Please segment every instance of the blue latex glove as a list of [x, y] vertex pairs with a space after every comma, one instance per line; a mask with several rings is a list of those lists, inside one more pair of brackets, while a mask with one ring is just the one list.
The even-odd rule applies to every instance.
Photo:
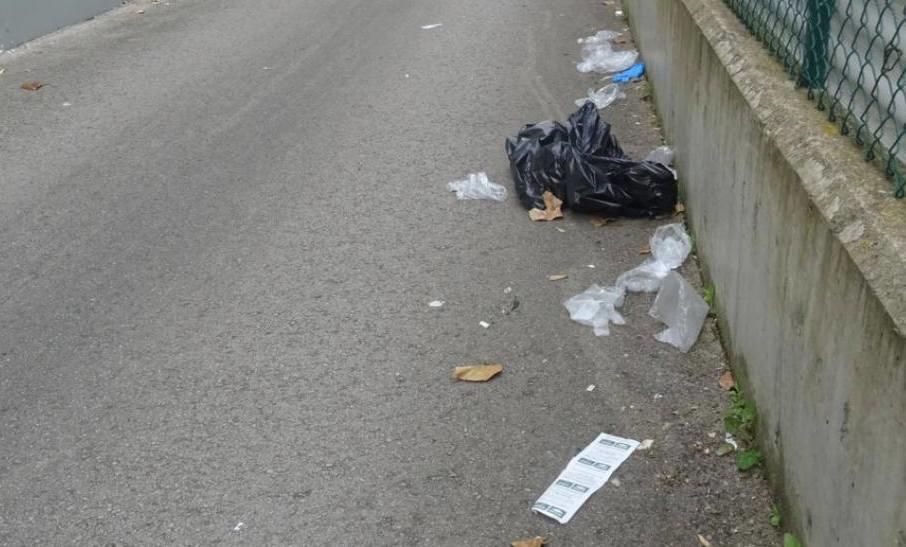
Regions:
[[613, 76], [612, 81], [616, 83], [625, 83], [639, 78], [643, 76], [645, 72], [645, 67], [644, 63], [637, 63], [629, 68]]

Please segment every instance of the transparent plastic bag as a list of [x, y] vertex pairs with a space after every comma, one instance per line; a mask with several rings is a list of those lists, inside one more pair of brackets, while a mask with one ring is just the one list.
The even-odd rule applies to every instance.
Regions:
[[606, 336], [610, 334], [609, 323], [621, 325], [625, 324], [625, 318], [615, 309], [622, 306], [624, 300], [625, 292], [621, 287], [602, 287], [598, 285], [593, 285], [585, 291], [566, 300], [563, 304], [567, 309], [572, 320], [580, 324], [593, 327], [595, 336]]
[[456, 192], [458, 200], [481, 199], [488, 199], [501, 202], [505, 200], [507, 192], [504, 186], [491, 182], [484, 171], [477, 173], [469, 174], [467, 179], [457, 181], [448, 183], [449, 191]]
[[617, 280], [617, 286], [632, 292], [655, 292], [660, 288], [662, 281], [670, 272], [683, 264], [690, 253], [692, 248], [692, 241], [682, 224], [676, 223], [660, 226], [650, 238], [649, 245], [652, 256], [639, 266], [621, 274]]
[[644, 159], [645, 161], [662, 164], [663, 165], [669, 167], [673, 165], [674, 157], [674, 152], [672, 148], [668, 146], [659, 146], [650, 152]]
[[577, 71], [584, 73], [592, 72], [603, 73], [609, 73], [622, 71], [634, 65], [638, 57], [638, 52], [634, 50], [628, 50], [622, 51], [614, 50], [612, 44], [608, 41], [603, 42], [585, 43], [582, 49], [582, 61], [577, 64]]
[[663, 280], [659, 292], [649, 313], [652, 317], [666, 324], [668, 328], [654, 336], [657, 340], [671, 345], [683, 352], [688, 352], [697, 340], [709, 311], [709, 306], [690, 284], [679, 274], [671, 271]]
[[588, 102], [593, 102], [598, 110], [605, 108], [618, 99], [627, 97], [616, 84], [609, 84], [595, 91], [592, 87], [588, 91], [588, 96], [575, 101], [576, 106], [581, 106]]

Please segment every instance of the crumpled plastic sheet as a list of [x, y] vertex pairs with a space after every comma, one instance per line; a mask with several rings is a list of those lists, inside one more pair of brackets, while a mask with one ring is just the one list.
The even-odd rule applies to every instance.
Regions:
[[682, 224], [675, 223], [658, 227], [649, 242], [651, 256], [640, 265], [620, 275], [617, 280], [616, 285], [630, 292], [655, 292], [660, 288], [662, 280], [673, 270], [682, 265], [692, 250], [692, 241]]
[[684, 353], [689, 351], [698, 338], [709, 311], [709, 306], [690, 284], [680, 274], [671, 271], [664, 279], [659, 292], [649, 313], [654, 318], [666, 324], [668, 328], [654, 336], [658, 341], [672, 345]]
[[674, 152], [672, 148], [668, 146], [659, 146], [651, 151], [645, 158], [644, 161], [662, 164], [669, 167], [673, 165], [674, 157]]
[[674, 223], [658, 227], [649, 242], [652, 256], [639, 266], [628, 271], [619, 276], [614, 286], [604, 287], [593, 285], [583, 292], [568, 299], [563, 302], [572, 320], [584, 325], [593, 327], [595, 336], [605, 336], [610, 334], [610, 324], [624, 325], [626, 320], [618, 310], [624, 304], [626, 292], [651, 292], [660, 291], [649, 314], [667, 324], [669, 328], [655, 336], [658, 340], [673, 345], [686, 352], [694, 345], [710, 308], [681, 275], [673, 271], [684, 263], [692, 249], [691, 239], [682, 224]]
[[617, 84], [609, 84], [595, 91], [592, 87], [588, 91], [588, 96], [575, 101], [576, 106], [582, 106], [587, 102], [593, 102], [598, 110], [602, 109], [607, 107], [618, 99], [626, 98], [626, 96]]
[[490, 181], [485, 172], [469, 174], [467, 179], [447, 183], [449, 191], [456, 192], [458, 200], [483, 199], [487, 199], [501, 202], [506, 199], [507, 192], [505, 187]]
[[600, 31], [593, 36], [579, 39], [578, 42], [583, 45], [582, 50], [582, 61], [577, 64], [577, 69], [584, 73], [590, 72], [607, 73], [622, 71], [634, 65], [638, 57], [638, 52], [634, 50], [619, 51], [613, 48], [612, 40], [620, 34], [612, 31]]
[[625, 318], [615, 309], [621, 307], [624, 301], [625, 290], [618, 287], [602, 287], [598, 285], [592, 285], [587, 290], [564, 301], [564, 305], [570, 314], [570, 318], [580, 324], [593, 327], [595, 336], [605, 336], [610, 334], [609, 323], [621, 325], [625, 324]]

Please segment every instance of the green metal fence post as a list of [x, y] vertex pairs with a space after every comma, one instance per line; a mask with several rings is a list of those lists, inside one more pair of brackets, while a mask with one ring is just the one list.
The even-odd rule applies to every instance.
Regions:
[[829, 67], [828, 48], [830, 25], [835, 6], [836, 0], [806, 0], [806, 18], [807, 18], [802, 71], [800, 78], [800, 85], [807, 87], [810, 95], [814, 89], [820, 89], [824, 87]]

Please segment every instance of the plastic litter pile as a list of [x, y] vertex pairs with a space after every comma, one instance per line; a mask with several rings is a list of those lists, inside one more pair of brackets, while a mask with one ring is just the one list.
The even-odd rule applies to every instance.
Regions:
[[681, 224], [676, 223], [659, 227], [650, 240], [651, 256], [639, 266], [620, 275], [612, 288], [593, 285], [584, 292], [570, 298], [563, 302], [573, 320], [583, 325], [592, 326], [596, 336], [609, 336], [611, 323], [619, 325], [625, 324], [625, 320], [618, 310], [623, 304], [627, 292], [659, 292], [649, 313], [653, 317], [665, 323], [669, 328], [655, 336], [657, 340], [670, 344], [684, 352], [688, 352], [697, 339], [709, 311], [707, 303], [681, 275], [673, 271], [684, 263], [692, 248], [691, 239]]

